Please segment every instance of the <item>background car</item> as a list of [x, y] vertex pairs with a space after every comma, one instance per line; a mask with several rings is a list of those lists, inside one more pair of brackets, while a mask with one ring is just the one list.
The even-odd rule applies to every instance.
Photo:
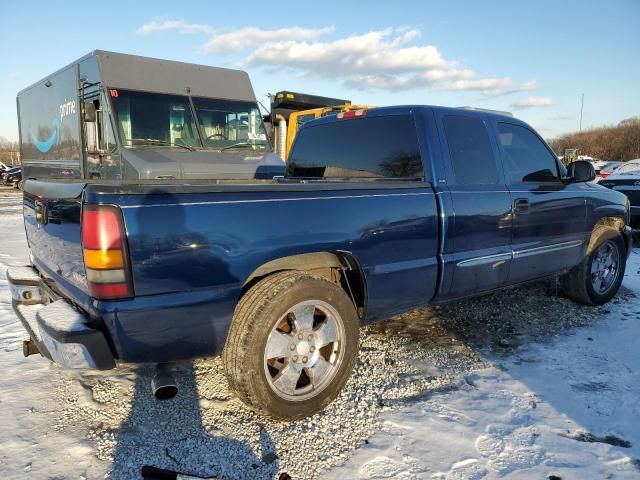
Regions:
[[3, 173], [2, 178], [2, 183], [5, 185], [12, 185], [22, 179], [21, 171], [21, 167], [14, 167]]
[[594, 168], [596, 173], [596, 177], [595, 182], [597, 183], [606, 178], [610, 175], [618, 168], [624, 164], [624, 162], [616, 161], [609, 161], [607, 162], [600, 162], [596, 165], [594, 162]]
[[16, 172], [11, 175], [14, 188], [16, 189], [23, 190], [22, 171], [20, 168], [20, 170]]
[[613, 189], [625, 194], [629, 199], [631, 206], [631, 211], [630, 226], [635, 230], [640, 230], [640, 158], [626, 162], [606, 178], [600, 182], [602, 186]]
[[4, 175], [13, 167], [8, 166], [1, 162], [0, 163], [0, 182], [4, 177]]

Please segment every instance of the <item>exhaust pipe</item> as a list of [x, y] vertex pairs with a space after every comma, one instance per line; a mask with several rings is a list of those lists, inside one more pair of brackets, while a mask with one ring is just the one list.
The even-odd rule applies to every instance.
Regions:
[[27, 357], [31, 355], [38, 354], [40, 353], [38, 348], [35, 342], [30, 338], [28, 340], [24, 340], [23, 343], [23, 353], [24, 357]]
[[158, 364], [151, 382], [151, 388], [154, 395], [157, 400], [168, 400], [176, 396], [178, 392], [178, 387], [174, 376], [168, 364]]

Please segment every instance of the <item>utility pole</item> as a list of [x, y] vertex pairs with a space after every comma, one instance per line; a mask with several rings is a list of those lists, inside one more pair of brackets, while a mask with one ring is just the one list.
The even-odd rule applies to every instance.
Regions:
[[579, 130], [581, 133], [582, 127], [583, 110], [584, 102], [584, 93], [582, 93], [581, 102], [580, 119]]

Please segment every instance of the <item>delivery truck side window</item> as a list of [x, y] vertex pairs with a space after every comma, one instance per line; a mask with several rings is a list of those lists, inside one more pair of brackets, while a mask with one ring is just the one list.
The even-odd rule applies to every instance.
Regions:
[[422, 162], [417, 141], [416, 128], [412, 117], [408, 115], [390, 115], [341, 120], [306, 127], [300, 131], [292, 149], [287, 168], [287, 176], [292, 177], [321, 178], [402, 178], [413, 179], [422, 178], [424, 174]]

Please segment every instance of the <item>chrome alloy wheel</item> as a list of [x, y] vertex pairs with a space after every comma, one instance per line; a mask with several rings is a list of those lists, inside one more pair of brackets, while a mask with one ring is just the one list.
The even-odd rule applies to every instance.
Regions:
[[339, 369], [343, 360], [345, 331], [343, 321], [337, 310], [327, 303], [319, 300], [308, 300], [295, 305], [287, 311], [283, 317], [279, 319], [268, 336], [264, 356], [264, 366], [266, 377], [270, 387], [279, 397], [291, 401], [303, 401], [315, 396], [330, 383]]
[[594, 291], [598, 294], [602, 295], [609, 291], [615, 283], [619, 274], [620, 258], [620, 254], [619, 249], [613, 241], [609, 240], [601, 245], [597, 250], [592, 260], [591, 269], [591, 280]]

